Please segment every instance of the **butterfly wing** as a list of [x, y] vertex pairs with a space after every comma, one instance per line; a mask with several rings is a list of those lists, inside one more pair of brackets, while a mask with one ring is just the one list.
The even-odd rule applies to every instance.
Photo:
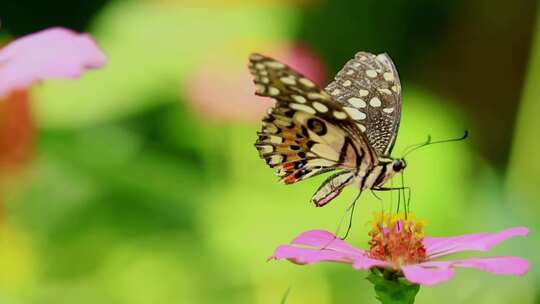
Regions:
[[360, 130], [358, 125], [366, 116], [360, 110], [350, 107], [344, 107], [332, 99], [330, 95], [318, 87], [309, 79], [282, 63], [260, 54], [251, 54], [249, 68], [253, 76], [257, 95], [270, 97], [276, 100], [275, 106], [269, 109], [268, 114], [263, 120], [262, 127], [255, 145], [259, 151], [261, 158], [265, 159], [269, 166], [278, 169], [277, 174], [282, 182], [289, 184], [338, 168], [357, 169], [361, 162], [376, 161], [374, 152], [368, 145], [367, 140]]
[[336, 76], [334, 81], [327, 86], [325, 90], [336, 100], [345, 106], [356, 108], [367, 115], [360, 127], [365, 134], [370, 144], [379, 156], [389, 157], [395, 142], [399, 126], [401, 110], [401, 87], [397, 71], [390, 57], [386, 54], [375, 55], [367, 52], [358, 52], [353, 59], [347, 62], [340, 72]]

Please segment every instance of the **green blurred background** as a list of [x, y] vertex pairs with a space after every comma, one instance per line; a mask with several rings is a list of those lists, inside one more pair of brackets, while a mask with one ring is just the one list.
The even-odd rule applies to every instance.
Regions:
[[[292, 64], [324, 85], [358, 50], [389, 53], [399, 69], [403, 90], [403, 117], [394, 156], [400, 156], [403, 147], [423, 140], [428, 133], [439, 139], [458, 136], [467, 128], [471, 137], [465, 142], [434, 146], [408, 156], [407, 183], [413, 188], [412, 210], [428, 222], [427, 234], [439, 236], [495, 230], [522, 225], [532, 228], [528, 239], [512, 239], [488, 254], [523, 256], [531, 261], [531, 271], [524, 277], [498, 277], [469, 270], [459, 271], [453, 281], [420, 290], [416, 303], [540, 303], [539, 221], [540, 203], [540, 162], [533, 157], [540, 148], [540, 87], [540, 29], [537, 20], [537, 2], [528, 0], [410, 1], [236, 0], [56, 1], [21, 0], [0, 2], [2, 42], [52, 26], [63, 26], [92, 33], [110, 60], [104, 69], [90, 72], [78, 81], [51, 81], [32, 89], [30, 101], [5, 102], [0, 109], [0, 129], [0, 303], [278, 303], [287, 288], [292, 288], [287, 303], [377, 303], [363, 272], [352, 271], [349, 266], [332, 264], [301, 267], [285, 262], [265, 262], [277, 244], [284, 243], [305, 229], [323, 228], [333, 231], [356, 190], [348, 188], [336, 201], [324, 208], [313, 208], [308, 200], [324, 176], [290, 186], [280, 185], [253, 148], [260, 117], [270, 102], [255, 97], [246, 66], [248, 53], [256, 50]], [[372, 195], [364, 195], [358, 206], [350, 242], [366, 247], [367, 222], [380, 205]]]

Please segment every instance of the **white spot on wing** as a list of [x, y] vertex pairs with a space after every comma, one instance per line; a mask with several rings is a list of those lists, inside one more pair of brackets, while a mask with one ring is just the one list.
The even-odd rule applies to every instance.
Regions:
[[366, 70], [366, 75], [371, 78], [373, 78], [377, 77], [377, 72], [374, 70]]
[[332, 92], [332, 95], [339, 95], [341, 92], [342, 91], [338, 89], [334, 89]]
[[318, 93], [308, 93], [307, 97], [310, 99], [314, 99], [325, 100], [327, 99], [325, 95]]
[[282, 69], [286, 66], [284, 64], [279, 62], [273, 61], [269, 61], [265, 62], [266, 65], [271, 68], [278, 69]]
[[255, 87], [256, 93], [261, 94], [263, 94], [265, 91], [265, 87], [263, 85], [259, 84], [255, 84]]
[[344, 81], [342, 84], [344, 87], [347, 87], [351, 85], [353, 83], [349, 80]]
[[392, 95], [392, 91], [389, 91], [391, 90], [384, 88], [386, 89], [378, 89], [378, 91], [384, 94], [388, 95]]
[[278, 164], [283, 161], [283, 156], [279, 154], [274, 154], [276, 155], [272, 155], [270, 159], [269, 164], [273, 165]]
[[325, 105], [319, 102], [316, 102], [316, 101], [312, 103], [312, 106], [319, 112], [324, 113], [328, 111], [328, 107]]
[[333, 114], [336, 119], [338, 119], [342, 120], [347, 118], [347, 114], [343, 112], [339, 111], [333, 111]]
[[272, 122], [279, 126], [285, 127], [289, 125], [290, 125], [290, 120], [288, 119], [277, 118]]
[[342, 108], [346, 111], [353, 120], [362, 120], [366, 118], [366, 114], [362, 112], [355, 108], [347, 107]]
[[394, 81], [394, 77], [393, 73], [389, 72], [387, 72], [383, 74], [384, 79], [387, 81]]
[[302, 111], [311, 114], [315, 114], [316, 112], [313, 108], [304, 104], [291, 103], [290, 106], [290, 108], [300, 111]]
[[262, 153], [268, 153], [273, 152], [273, 147], [269, 145], [262, 145], [264, 146], [259, 146], [259, 151]]
[[250, 56], [250, 60], [254, 61], [258, 61], [263, 59], [263, 57], [261, 55], [257, 54], [251, 54]]
[[256, 63], [255, 66], [255, 68], [261, 70], [265, 69], [265, 68], [264, 64], [260, 63]]
[[274, 87], [269, 87], [269, 95], [274, 96], [280, 95], [278, 94], [280, 93], [279, 89], [278, 89]]
[[274, 134], [278, 132], [278, 131], [277, 127], [272, 123], [268, 123], [270, 124], [265, 124], [264, 130], [265, 131], [263, 132], [270, 133]]
[[387, 59], [385, 55], [383, 54], [378, 54], [377, 56], [377, 60], [382, 62], [386, 64], [387, 63]]
[[345, 73], [348, 75], [352, 75], [356, 72], [354, 70], [350, 69]]
[[272, 135], [270, 137], [270, 142], [274, 144], [278, 144], [283, 143], [283, 138], [278, 136]]
[[393, 112], [394, 110], [394, 108], [384, 108], [383, 111], [384, 112], [389, 114]]
[[310, 80], [306, 78], [299, 78], [299, 82], [305, 86], [309, 88], [315, 87], [315, 84]]
[[366, 127], [362, 124], [358, 123], [356, 123], [357, 127], [363, 132], [364, 132], [366, 131]]
[[296, 81], [294, 77], [293, 76], [290, 76], [286, 77], [281, 77], [280, 80], [284, 83], [290, 85], [295, 85], [296, 83]]
[[352, 105], [357, 108], [362, 108], [366, 107], [366, 102], [363, 100], [359, 98], [355, 97], [352, 97], [348, 99], [348, 102]]
[[305, 103], [306, 101], [305, 97], [304, 97], [300, 95], [291, 95], [291, 96], [296, 102], [301, 103]]
[[365, 96], [369, 95], [369, 91], [364, 89], [360, 89], [359, 92], [359, 93], [361, 97], [365, 97]]
[[377, 97], [373, 97], [370, 101], [370, 105], [373, 107], [379, 107], [381, 106], [381, 102], [379, 98]]

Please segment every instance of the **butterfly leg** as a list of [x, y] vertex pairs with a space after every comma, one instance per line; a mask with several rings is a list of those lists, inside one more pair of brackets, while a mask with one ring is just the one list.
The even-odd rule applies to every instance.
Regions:
[[355, 207], [356, 203], [360, 196], [362, 192], [363, 191], [359, 191], [357, 195], [355, 197], [353, 201], [347, 208], [339, 223], [335, 233], [336, 235], [340, 232], [339, 231], [347, 213], [350, 213], [349, 219], [349, 223], [345, 234], [342, 238], [341, 236], [340, 239], [345, 240], [349, 234], [350, 231], [352, 227], [353, 215], [354, 215]]
[[[411, 188], [407, 186], [402, 186], [404, 187], [376, 187], [371, 190], [374, 191], [398, 191], [398, 202], [397, 211], [399, 211], [400, 207], [400, 203], [401, 199], [400, 198], [401, 190], [407, 191], [407, 202], [403, 205], [405, 205], [405, 213], [409, 212], [408, 211], [408, 205], [410, 204], [411, 194]], [[405, 198], [405, 192], [404, 194], [404, 200]]]
[[349, 220], [349, 224], [347, 230], [347, 231], [344, 237], [338, 237], [342, 240], [344, 240], [348, 235], [352, 226], [352, 219], [355, 207], [355, 205], [360, 196], [362, 192], [363, 191], [359, 191], [357, 195], [355, 197], [353, 201], [347, 208], [345, 212], [341, 218], [335, 233], [335, 237], [326, 244], [320, 248], [321, 250], [327, 248], [327, 246], [331, 244], [332, 242], [338, 238], [337, 234], [338, 235], [344, 220], [348, 212], [352, 212], [351, 213]]
[[372, 189], [370, 190], [372, 195], [378, 200], [379, 200], [379, 201], [381, 205], [381, 212], [385, 213], [384, 212], [384, 203], [382, 198], [377, 195], [376, 194], [374, 190]]

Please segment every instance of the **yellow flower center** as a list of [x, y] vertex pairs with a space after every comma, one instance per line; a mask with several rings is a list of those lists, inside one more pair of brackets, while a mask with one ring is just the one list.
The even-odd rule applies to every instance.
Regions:
[[372, 228], [369, 234], [371, 238], [369, 242], [370, 248], [369, 254], [373, 258], [387, 261], [393, 264], [396, 269], [399, 269], [401, 265], [418, 263], [426, 260], [426, 252], [422, 242], [424, 236], [423, 233], [424, 221], [416, 220], [413, 214], [408, 213], [406, 217], [403, 213], [392, 214], [380, 212], [374, 214], [374, 218], [371, 222]]

